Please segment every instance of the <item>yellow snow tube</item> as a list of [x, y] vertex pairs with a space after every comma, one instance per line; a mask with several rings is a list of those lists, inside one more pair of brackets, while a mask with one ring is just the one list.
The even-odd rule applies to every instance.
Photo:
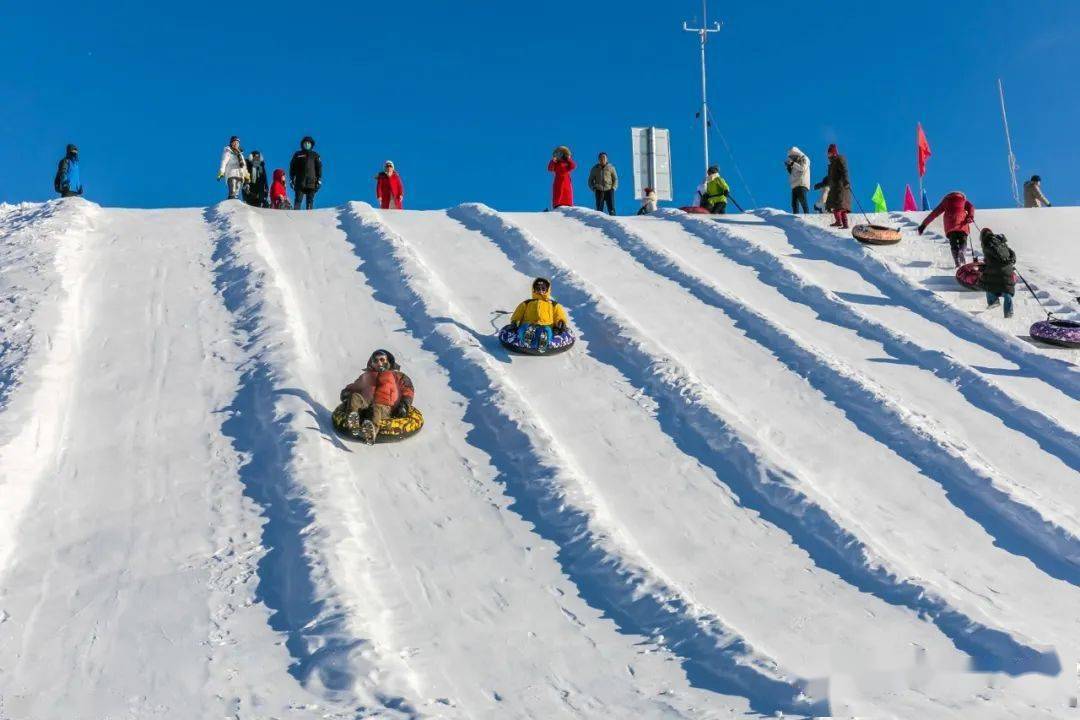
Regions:
[[[405, 439], [419, 432], [424, 423], [423, 414], [413, 405], [404, 417], [392, 417], [382, 422], [375, 443], [393, 442]], [[357, 440], [346, 428], [345, 423], [348, 412], [347, 403], [343, 402], [332, 412], [332, 424], [339, 433], [350, 439]]]

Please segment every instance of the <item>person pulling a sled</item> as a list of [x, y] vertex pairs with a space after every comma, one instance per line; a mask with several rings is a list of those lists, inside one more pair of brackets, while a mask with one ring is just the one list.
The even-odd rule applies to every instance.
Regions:
[[930, 224], [940, 215], [944, 214], [943, 220], [946, 236], [948, 238], [955, 266], [959, 267], [963, 264], [965, 247], [967, 243], [970, 230], [970, 224], [974, 221], [975, 213], [975, 208], [961, 191], [952, 191], [946, 195], [937, 206], [918, 227], [918, 231], [921, 236]]
[[350, 433], [370, 444], [374, 443], [383, 422], [393, 417], [403, 417], [408, 414], [414, 400], [415, 392], [411, 379], [402, 371], [389, 351], [379, 349], [372, 353], [364, 371], [356, 380], [345, 387], [340, 394], [341, 401], [349, 403], [345, 426]]
[[550, 296], [551, 284], [547, 278], [535, 278], [532, 287], [532, 298], [519, 303], [511, 318], [510, 328], [517, 333], [518, 341], [522, 346], [529, 347], [535, 344], [542, 349], [552, 342], [553, 334], [565, 332], [568, 324], [568, 317], [564, 308]]
[[848, 228], [848, 214], [851, 210], [853, 197], [846, 158], [839, 154], [836, 144], [830, 144], [827, 151], [828, 161], [827, 177], [815, 185], [815, 189], [828, 188], [828, 193], [825, 203], [825, 209], [833, 213], [834, 221], [829, 227]]
[[708, 170], [701, 201], [701, 205], [711, 213], [716, 214], [725, 214], [730, 189], [725, 180], [721, 177], [717, 166], [710, 166]]
[[1013, 298], [1015, 290], [1015, 270], [1016, 254], [1007, 244], [1007, 238], [1002, 234], [996, 234], [988, 228], [983, 228], [980, 235], [984, 263], [981, 276], [982, 286], [985, 291], [988, 308], [994, 308], [999, 305], [1002, 297], [1004, 297], [1004, 318], [1011, 318], [1013, 314]]

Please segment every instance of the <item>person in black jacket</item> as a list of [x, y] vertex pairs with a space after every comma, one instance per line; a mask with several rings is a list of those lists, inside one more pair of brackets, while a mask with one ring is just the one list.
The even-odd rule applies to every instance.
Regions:
[[1010, 318], [1013, 314], [1013, 299], [1015, 288], [1015, 270], [1016, 256], [1014, 251], [1008, 247], [1006, 237], [1001, 234], [996, 234], [988, 228], [983, 228], [980, 237], [984, 258], [981, 280], [985, 291], [988, 309], [996, 307], [1004, 296], [1004, 318]]
[[73, 144], [67, 144], [65, 157], [60, 160], [54, 180], [54, 189], [64, 198], [83, 195], [78, 154], [78, 148]]
[[246, 203], [255, 207], [268, 207], [269, 186], [266, 172], [265, 163], [259, 150], [253, 150], [248, 159], [248, 166], [250, 177], [249, 181], [244, 185], [243, 196]]
[[289, 173], [290, 183], [294, 191], [294, 209], [300, 209], [301, 198], [305, 199], [306, 209], [312, 209], [315, 194], [320, 188], [322, 181], [322, 165], [320, 156], [314, 149], [315, 140], [310, 136], [305, 136], [301, 142], [301, 149], [294, 153], [290, 165]]

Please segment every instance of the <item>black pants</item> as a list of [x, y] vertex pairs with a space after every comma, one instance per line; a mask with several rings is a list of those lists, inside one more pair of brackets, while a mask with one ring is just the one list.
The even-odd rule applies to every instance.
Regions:
[[614, 202], [614, 189], [610, 190], [594, 190], [596, 201], [596, 210], [601, 211], [606, 204], [608, 214], [613, 215], [615, 214]]
[[964, 263], [964, 251], [968, 239], [968, 235], [961, 231], [953, 231], [947, 234], [955, 264], [958, 267]]
[[317, 191], [313, 189], [309, 190], [296, 188], [294, 191], [294, 201], [293, 205], [294, 209], [301, 209], [301, 199], [305, 200], [306, 209], [312, 209], [313, 205], [314, 197]]
[[711, 214], [726, 214], [726, 209], [727, 201], [725, 197], [712, 203], [708, 208]]
[[808, 189], [802, 186], [793, 188], [792, 187], [791, 198], [792, 214], [798, 214], [798, 208], [801, 206], [803, 214], [808, 214], [809, 210], [807, 197]]
[[82, 195], [82, 193], [68, 190], [61, 190], [60, 193], [61, 198], [78, 197]]

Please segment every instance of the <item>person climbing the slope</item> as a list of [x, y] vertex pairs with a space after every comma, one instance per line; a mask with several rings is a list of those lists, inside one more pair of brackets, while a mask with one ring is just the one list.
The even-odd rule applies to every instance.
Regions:
[[382, 209], [403, 209], [403, 195], [404, 191], [401, 176], [397, 173], [393, 161], [387, 160], [384, 165], [384, 169], [376, 175], [376, 195]]
[[808, 200], [807, 196], [810, 186], [810, 161], [807, 155], [798, 148], [794, 146], [789, 149], [785, 164], [791, 190], [791, 205], [793, 214], [797, 214], [800, 206], [804, 214], [809, 213]]
[[291, 209], [291, 205], [288, 199], [285, 178], [285, 171], [279, 168], [274, 170], [273, 182], [270, 192], [270, 201], [272, 209]]
[[1050, 207], [1051, 203], [1042, 192], [1041, 187], [1041, 177], [1038, 175], [1033, 175], [1030, 180], [1025, 182], [1023, 187], [1024, 193], [1024, 207], [1027, 208], [1044, 207], [1042, 206]]
[[227, 187], [227, 199], [239, 199], [241, 187], [250, 177], [243, 151], [240, 145], [240, 139], [236, 136], [231, 136], [228, 146], [224, 147], [217, 177], [218, 180], [226, 179]]
[[943, 220], [946, 237], [948, 238], [955, 266], [960, 267], [964, 260], [964, 252], [968, 239], [971, 224], [975, 217], [975, 208], [961, 191], [953, 191], [945, 195], [936, 207], [918, 227], [918, 231], [921, 236], [930, 224], [940, 215], [944, 214]]
[[260, 151], [254, 149], [248, 158], [249, 180], [244, 184], [243, 195], [244, 201], [248, 204], [255, 207], [268, 207], [268, 189], [269, 185], [267, 177], [265, 164]]
[[554, 152], [548, 166], [548, 171], [554, 173], [552, 192], [552, 209], [564, 206], [570, 206], [574, 205], [571, 173], [577, 167], [567, 146], [559, 146]]
[[305, 136], [301, 142], [301, 148], [295, 152], [291, 160], [289, 171], [290, 184], [294, 191], [294, 209], [300, 209], [301, 198], [305, 200], [306, 209], [312, 209], [315, 195], [321, 187], [322, 181], [322, 164], [320, 155], [314, 150], [315, 140], [310, 136]]
[[356, 380], [345, 387], [340, 394], [341, 401], [349, 403], [345, 426], [350, 433], [370, 444], [374, 443], [383, 422], [392, 417], [403, 417], [408, 414], [415, 396], [413, 383], [396, 362], [393, 354], [386, 350], [378, 349], [372, 353], [363, 372]]
[[1013, 300], [1015, 289], [1015, 270], [1016, 256], [1014, 251], [1008, 246], [1006, 237], [1002, 234], [996, 234], [988, 228], [983, 228], [980, 235], [984, 263], [981, 278], [982, 285], [985, 291], [988, 309], [996, 307], [1004, 296], [1004, 318], [1011, 318], [1013, 314]]
[[830, 226], [848, 229], [848, 213], [850, 213], [853, 200], [847, 162], [845, 157], [839, 154], [836, 144], [830, 144], [827, 149], [828, 163], [827, 177], [815, 185], [815, 189], [828, 188], [828, 194], [825, 204], [825, 209], [833, 213], [834, 221]]
[[567, 331], [568, 317], [563, 307], [550, 296], [551, 284], [548, 279], [540, 277], [535, 279], [532, 285], [532, 298], [519, 303], [510, 320], [510, 330], [517, 332], [519, 343], [526, 347], [536, 346], [543, 349], [551, 342], [554, 333], [561, 333]]
[[54, 189], [63, 198], [81, 196], [83, 192], [78, 155], [78, 148], [73, 144], [67, 144], [66, 149], [66, 155], [59, 161], [54, 181]]
[[717, 166], [710, 166], [708, 170], [701, 202], [702, 207], [714, 214], [725, 214], [730, 189], [725, 180], [721, 177]]

